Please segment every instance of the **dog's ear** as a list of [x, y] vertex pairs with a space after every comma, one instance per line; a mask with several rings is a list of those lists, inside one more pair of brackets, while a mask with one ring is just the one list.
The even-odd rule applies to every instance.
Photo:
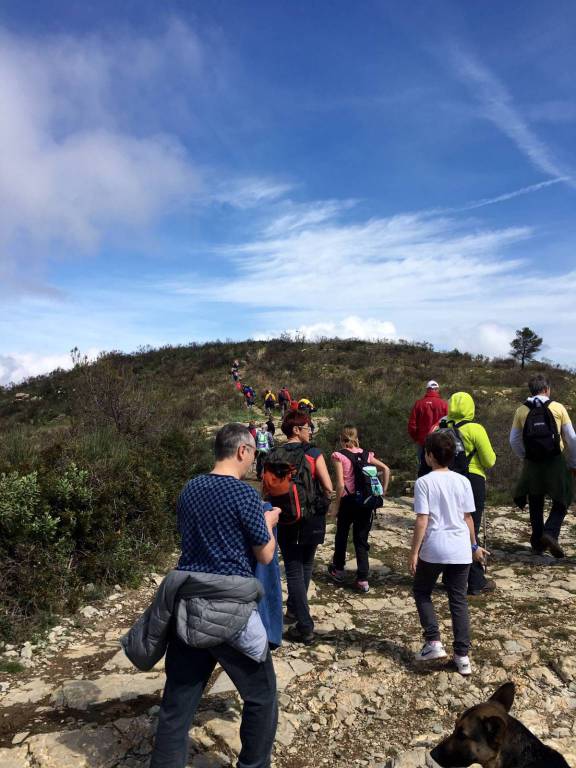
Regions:
[[497, 689], [494, 694], [490, 697], [489, 701], [497, 702], [502, 705], [507, 712], [509, 712], [513, 704], [515, 693], [515, 686], [513, 682], [507, 682]]
[[504, 739], [505, 733], [507, 729], [507, 721], [502, 717], [496, 715], [487, 717], [482, 720], [482, 724], [486, 735], [486, 739], [488, 743], [495, 751], [499, 751], [501, 745]]

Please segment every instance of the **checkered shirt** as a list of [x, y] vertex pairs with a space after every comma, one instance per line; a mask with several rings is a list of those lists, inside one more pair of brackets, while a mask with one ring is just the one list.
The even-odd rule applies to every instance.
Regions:
[[265, 545], [270, 539], [263, 512], [263, 503], [257, 492], [247, 484], [230, 476], [208, 474], [199, 476], [188, 482], [181, 493], [177, 506], [178, 528], [181, 535], [181, 554], [177, 569], [192, 571], [228, 575], [252, 576], [256, 563], [251, 547]]

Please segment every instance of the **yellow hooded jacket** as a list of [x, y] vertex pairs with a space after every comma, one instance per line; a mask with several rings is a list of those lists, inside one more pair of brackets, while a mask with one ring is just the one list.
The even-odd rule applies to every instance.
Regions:
[[[484, 427], [477, 423], [465, 424], [458, 428], [467, 455], [476, 451], [470, 460], [469, 472], [486, 478], [485, 470], [493, 467], [496, 461], [496, 456]], [[457, 423], [463, 420], [473, 421], [475, 414], [475, 404], [471, 395], [465, 392], [457, 392], [451, 396], [449, 401], [448, 420]]]

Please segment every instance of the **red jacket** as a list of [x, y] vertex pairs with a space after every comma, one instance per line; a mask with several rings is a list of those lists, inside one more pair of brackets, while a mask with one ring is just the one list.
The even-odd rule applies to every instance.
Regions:
[[426, 395], [415, 403], [411, 412], [408, 424], [408, 432], [411, 438], [420, 445], [423, 446], [426, 438], [435, 424], [448, 413], [448, 403], [441, 398], [438, 390], [432, 389], [427, 391]]

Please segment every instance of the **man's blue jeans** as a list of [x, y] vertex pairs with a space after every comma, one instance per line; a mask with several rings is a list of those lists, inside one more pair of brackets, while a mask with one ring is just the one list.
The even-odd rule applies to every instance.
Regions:
[[271, 655], [262, 663], [251, 660], [242, 653], [224, 644], [208, 649], [194, 649], [175, 638], [170, 641], [166, 657], [166, 672], [167, 678], [160, 710], [155, 742], [150, 768], [186, 768], [188, 757], [188, 733], [205, 687], [215, 666], [219, 663], [234, 683], [243, 701], [243, 708], [240, 732], [242, 747], [237, 764], [238, 768], [268, 768], [278, 720], [276, 682]]

